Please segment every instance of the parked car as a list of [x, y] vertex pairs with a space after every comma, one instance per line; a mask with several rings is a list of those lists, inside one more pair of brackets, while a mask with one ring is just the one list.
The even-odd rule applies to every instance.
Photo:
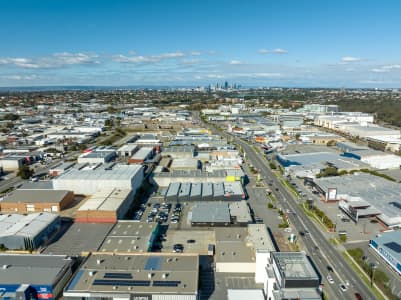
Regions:
[[335, 283], [334, 282], [334, 281], [331, 275], [329, 274], [327, 277], [328, 282], [331, 284]]
[[184, 249], [184, 246], [181, 244], [175, 244], [173, 247], [173, 252], [176, 253], [182, 253]]

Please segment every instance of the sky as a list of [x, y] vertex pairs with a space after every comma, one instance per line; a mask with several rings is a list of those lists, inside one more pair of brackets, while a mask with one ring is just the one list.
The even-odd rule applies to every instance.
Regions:
[[213, 0], [78, 0], [0, 0], [0, 86], [104, 85], [109, 86], [143, 85], [166, 86], [202, 86], [226, 81], [244, 86], [327, 87], [349, 88], [358, 87], [401, 87], [401, 17], [401, 0], [333, 0], [329, 1], [315, 0]]

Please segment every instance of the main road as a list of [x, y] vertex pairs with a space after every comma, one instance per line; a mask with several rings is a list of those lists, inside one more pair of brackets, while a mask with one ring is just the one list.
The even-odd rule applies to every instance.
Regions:
[[[247, 143], [235, 136], [227, 134], [226, 132], [213, 128], [212, 131], [221, 135], [229, 140], [233, 140], [242, 147], [247, 156], [249, 161], [260, 170], [261, 175], [264, 180], [269, 179], [273, 186], [272, 191], [275, 196], [278, 200], [283, 208], [288, 214], [289, 222], [300, 232], [306, 233], [302, 237], [307, 253], [311, 256], [314, 263], [323, 279], [325, 284], [323, 289], [330, 299], [355, 299], [355, 293], [359, 293], [363, 299], [369, 299], [374, 300], [376, 297], [349, 265], [342, 256], [325, 237], [321, 231], [311, 219], [305, 215], [303, 210], [300, 208], [298, 200], [294, 196], [278, 179], [267, 165], [265, 160]], [[326, 278], [329, 273], [335, 282], [330, 285]], [[347, 287], [347, 291], [342, 291], [339, 286], [342, 282]]]

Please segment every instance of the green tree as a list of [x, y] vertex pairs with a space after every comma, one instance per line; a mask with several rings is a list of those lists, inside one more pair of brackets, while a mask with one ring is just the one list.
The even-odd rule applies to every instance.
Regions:
[[18, 171], [17, 176], [19, 176], [23, 179], [29, 179], [33, 174], [34, 173], [32, 169], [31, 170], [28, 166], [24, 165], [20, 167]]
[[113, 126], [114, 124], [113, 120], [112, 119], [108, 119], [106, 120], [105, 121], [105, 127], [108, 127], [109, 128]]

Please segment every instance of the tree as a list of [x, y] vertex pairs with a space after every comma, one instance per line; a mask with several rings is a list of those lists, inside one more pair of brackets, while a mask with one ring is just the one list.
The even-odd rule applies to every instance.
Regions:
[[115, 124], [114, 123], [112, 119], [108, 119], [106, 120], [105, 121], [105, 127], [111, 127]]
[[23, 179], [29, 179], [33, 174], [34, 173], [32, 169], [31, 170], [28, 166], [24, 165], [20, 167], [18, 171], [17, 176], [19, 176]]

